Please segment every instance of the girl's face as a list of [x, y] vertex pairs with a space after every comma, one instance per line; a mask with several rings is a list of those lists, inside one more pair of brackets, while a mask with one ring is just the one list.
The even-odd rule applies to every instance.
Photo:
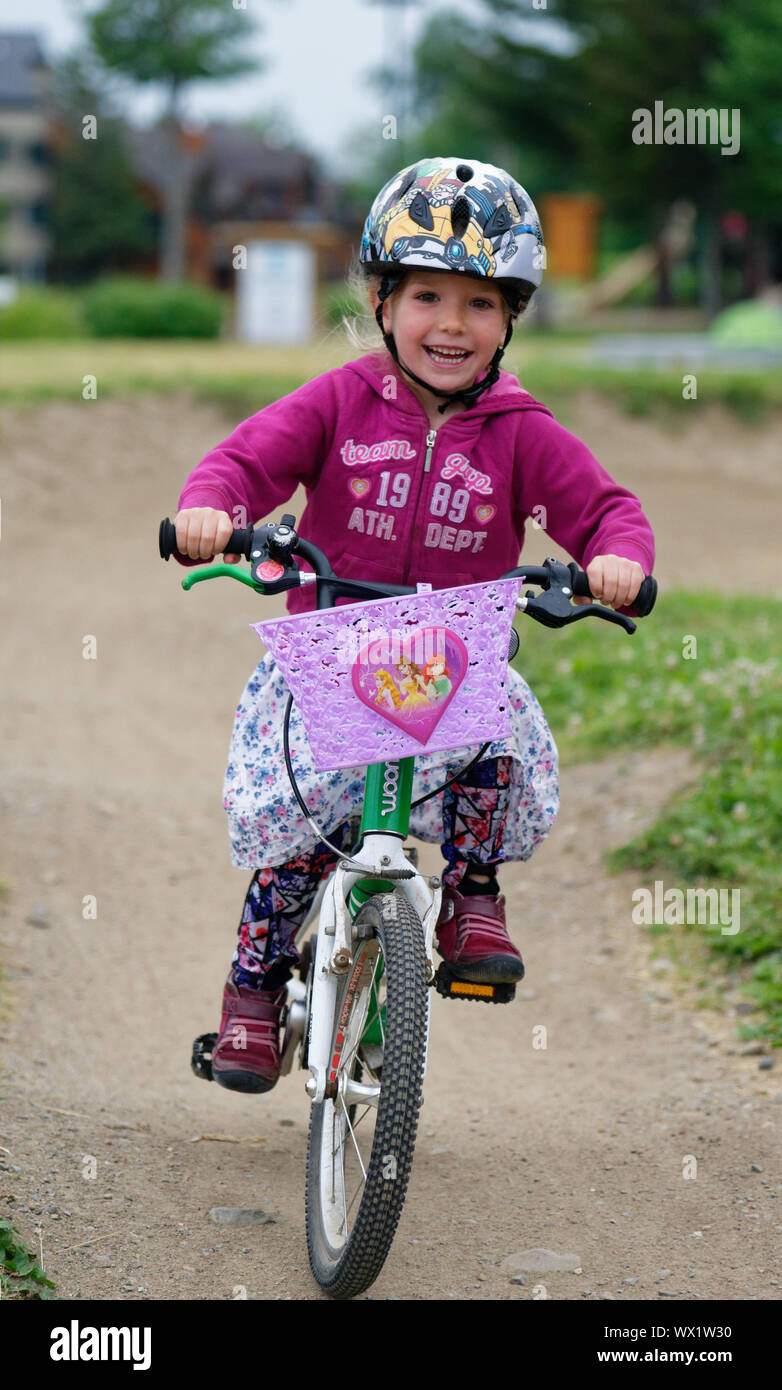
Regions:
[[445, 663], [433, 661], [431, 665], [430, 669], [434, 678], [438, 678], [443, 675], [445, 668]]
[[500, 291], [489, 283], [449, 273], [411, 270], [383, 306], [383, 320], [386, 331], [393, 333], [400, 358], [413, 372], [445, 390], [457, 390], [469, 386], [488, 365], [496, 350], [504, 341], [509, 312]]

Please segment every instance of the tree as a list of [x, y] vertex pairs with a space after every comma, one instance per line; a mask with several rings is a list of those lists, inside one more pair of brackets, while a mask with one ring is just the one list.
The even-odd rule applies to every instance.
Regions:
[[104, 94], [99, 95], [81, 57], [73, 54], [54, 68], [54, 95], [57, 113], [58, 140], [54, 163], [54, 192], [50, 216], [52, 244], [48, 270], [52, 278], [71, 283], [85, 281], [106, 270], [118, 270], [153, 253], [155, 240], [151, 214], [138, 195], [130, 158], [126, 151], [122, 123]]
[[[717, 242], [720, 212], [737, 207], [767, 218], [780, 186], [782, 148], [779, 112], [782, 95], [782, 0], [751, 0], [738, 11], [723, 0], [688, 0], [688, 5], [638, 5], [636, 0], [554, 0], [546, 10], [531, 10], [527, 0], [484, 0], [486, 15], [474, 24], [453, 15], [439, 15], [426, 30], [416, 53], [419, 108], [428, 115], [429, 130], [448, 119], [474, 127], [479, 141], [491, 130], [495, 149], [515, 148], [519, 156], [512, 166], [526, 170], [547, 167], [547, 187], [594, 190], [618, 218], [646, 222], [659, 235], [672, 202], [685, 197], [695, 202], [700, 212], [704, 303], [716, 308], [719, 289]], [[677, 110], [742, 107], [741, 149], [725, 156], [720, 144], [638, 144], [632, 139], [633, 113], [641, 107], [653, 111], [656, 102]]]
[[245, 56], [251, 22], [246, 9], [231, 5], [228, 0], [110, 0], [99, 10], [86, 16], [90, 41], [101, 63], [140, 84], [161, 83], [167, 95], [164, 122], [168, 139], [168, 164], [163, 193], [161, 276], [167, 280], [182, 280], [185, 267], [185, 228], [190, 189], [192, 163], [183, 141], [180, 121], [182, 94], [189, 81], [218, 81], [260, 68], [258, 60]]

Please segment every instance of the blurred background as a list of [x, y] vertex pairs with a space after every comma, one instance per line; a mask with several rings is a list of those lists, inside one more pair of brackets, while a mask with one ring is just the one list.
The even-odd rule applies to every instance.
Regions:
[[[461, 153], [509, 167], [537, 201], [547, 248], [547, 273], [529, 322], [536, 333], [598, 334], [589, 357], [625, 364], [677, 359], [748, 365], [777, 360], [782, 348], [782, 119], [781, 88], [782, 0], [749, 0], [740, 12], [711, 1], [640, 8], [630, 0], [342, 0], [336, 13], [311, 0], [107, 0], [29, 0], [24, 28], [0, 29], [0, 330], [4, 337], [144, 336], [305, 343], [339, 321], [347, 303], [343, 279], [371, 198], [389, 174], [423, 154]], [[713, 110], [736, 127], [731, 154], [724, 134], [701, 144], [634, 143], [634, 111]]]

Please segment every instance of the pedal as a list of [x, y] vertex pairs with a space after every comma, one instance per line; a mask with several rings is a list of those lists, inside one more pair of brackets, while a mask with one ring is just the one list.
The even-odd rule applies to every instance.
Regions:
[[438, 993], [445, 998], [463, 999], [498, 1004], [513, 1002], [517, 988], [514, 983], [480, 983], [467, 981], [458, 977], [446, 962], [442, 960], [432, 981]]
[[196, 1076], [207, 1081], [213, 1081], [212, 1067], [211, 1063], [213, 1051], [217, 1042], [218, 1033], [207, 1033], [196, 1038], [193, 1044], [191, 1060], [191, 1067]]

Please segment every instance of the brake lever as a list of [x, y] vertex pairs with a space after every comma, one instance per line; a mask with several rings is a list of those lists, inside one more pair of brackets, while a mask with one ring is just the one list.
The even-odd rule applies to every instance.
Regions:
[[636, 623], [627, 616], [606, 608], [593, 605], [573, 606], [567, 597], [557, 590], [550, 589], [543, 594], [536, 595], [531, 590], [522, 598], [518, 600], [516, 606], [524, 613], [543, 625], [552, 628], [559, 628], [591, 616], [620, 625], [628, 634], [636, 632]]
[[573, 596], [571, 575], [567, 565], [550, 558], [545, 560], [544, 566], [550, 573], [549, 586], [538, 595], [530, 589], [517, 603], [518, 608], [536, 621], [549, 628], [559, 628], [592, 615], [596, 617], [619, 625], [630, 634], [636, 632], [636, 623], [627, 616], [606, 608], [592, 604], [577, 606], [570, 603]]

